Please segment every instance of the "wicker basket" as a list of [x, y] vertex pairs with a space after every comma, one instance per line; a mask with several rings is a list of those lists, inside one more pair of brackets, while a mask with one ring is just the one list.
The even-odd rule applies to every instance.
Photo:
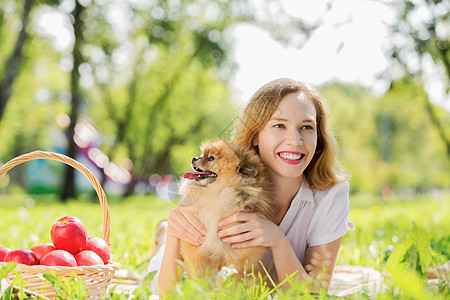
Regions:
[[[55, 298], [56, 294], [54, 289], [49, 282], [44, 279], [41, 274], [55, 272], [57, 276], [68, 277], [73, 273], [84, 279], [87, 295], [92, 298], [99, 298], [103, 296], [115, 273], [120, 268], [120, 264], [113, 262], [106, 265], [70, 267], [56, 266], [40, 266], [42, 265], [29, 266], [22, 264], [18, 264], [15, 270], [21, 272], [21, 278], [27, 282], [24, 288], [40, 296], [51, 298]], [[0, 177], [15, 166], [28, 161], [38, 159], [48, 159], [62, 162], [75, 168], [87, 177], [93, 186], [98, 196], [102, 210], [103, 216], [103, 238], [109, 245], [110, 225], [110, 214], [105, 194], [100, 184], [93, 174], [85, 166], [73, 159], [64, 155], [50, 152], [39, 151], [35, 151], [17, 157], [11, 160], [0, 167]], [[7, 275], [6, 280], [10, 283], [16, 275], [12, 273]], [[8, 263], [0, 262], [0, 267], [4, 266]]]

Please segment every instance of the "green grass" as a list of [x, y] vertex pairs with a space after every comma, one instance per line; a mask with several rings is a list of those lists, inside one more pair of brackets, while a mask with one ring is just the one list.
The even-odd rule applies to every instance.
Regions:
[[[448, 285], [442, 280], [432, 287], [426, 284], [426, 269], [449, 261], [450, 241], [447, 221], [450, 217], [450, 195], [442, 195], [438, 197], [424, 196], [406, 199], [394, 198], [386, 199], [370, 196], [351, 196], [351, 208], [349, 217], [356, 227], [356, 231], [351, 231], [344, 236], [338, 260], [338, 265], [360, 265], [372, 267], [390, 276], [385, 281], [389, 291], [376, 295], [376, 299], [422, 299], [426, 298], [445, 299], [449, 296]], [[86, 197], [79, 201], [69, 201], [66, 205], [49, 196], [32, 196], [18, 194], [14, 196], [0, 195], [0, 246], [12, 248], [27, 248], [38, 243], [50, 242], [50, 228], [57, 219], [67, 215], [75, 215], [85, 223], [89, 236], [102, 236], [102, 216], [100, 205]], [[154, 234], [157, 223], [168, 216], [169, 210], [175, 207], [174, 203], [160, 200], [153, 196], [134, 196], [124, 200], [112, 198], [108, 200], [111, 216], [111, 247], [115, 260], [125, 268], [143, 277], [154, 240]], [[199, 281], [183, 280], [171, 298], [228, 299], [267, 299], [270, 290], [259, 282], [259, 278], [253, 278], [249, 289], [245, 283], [231, 280], [215, 279]], [[301, 286], [295, 284], [291, 291], [279, 293], [277, 297], [284, 299], [295, 298], [302, 294], [306, 298], [327, 298], [327, 296], [305, 294]], [[148, 291], [145, 286], [136, 292], [137, 298], [148, 298]], [[363, 292], [352, 297], [363, 299], [373, 298], [373, 296]], [[118, 295], [108, 296], [114, 299], [126, 299]]]

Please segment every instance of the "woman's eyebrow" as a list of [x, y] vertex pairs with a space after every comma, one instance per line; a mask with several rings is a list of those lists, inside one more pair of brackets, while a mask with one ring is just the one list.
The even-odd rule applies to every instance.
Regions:
[[[277, 117], [273, 117], [269, 119], [272, 121], [285, 121], [285, 122], [289, 121], [288, 119]], [[300, 122], [304, 123], [315, 123], [315, 120], [313, 119], [305, 119]]]
[[289, 120], [286, 119], [277, 117], [273, 117], [271, 118], [270, 119], [270, 120], [279, 121], [285, 121], [285, 122]]

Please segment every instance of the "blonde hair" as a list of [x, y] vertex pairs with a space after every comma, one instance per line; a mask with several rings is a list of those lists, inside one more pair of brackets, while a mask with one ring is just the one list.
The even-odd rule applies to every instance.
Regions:
[[328, 127], [326, 121], [328, 110], [325, 102], [322, 98], [318, 91], [298, 81], [286, 78], [282, 78], [270, 82], [261, 87], [253, 96], [243, 112], [240, 119], [238, 119], [233, 136], [233, 141], [239, 145], [251, 148], [256, 135], [265, 127], [269, 120], [276, 111], [282, 99], [287, 95], [293, 93], [301, 92], [311, 100], [316, 110], [317, 136], [317, 145], [315, 153], [312, 160], [304, 172], [307, 181], [311, 188], [321, 190], [335, 185], [336, 183], [348, 180], [350, 176], [346, 173], [336, 157], [339, 149], [336, 139]]

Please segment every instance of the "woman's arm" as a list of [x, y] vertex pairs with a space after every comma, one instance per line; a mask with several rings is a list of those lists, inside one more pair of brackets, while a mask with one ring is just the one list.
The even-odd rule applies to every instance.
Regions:
[[178, 265], [178, 260], [181, 260], [182, 258], [180, 254], [180, 240], [172, 235], [167, 235], [166, 244], [162, 263], [159, 275], [157, 282], [158, 293], [160, 297], [170, 294], [173, 289], [175, 285], [179, 280], [177, 267]]
[[206, 233], [206, 229], [197, 218], [190, 213], [183, 207], [172, 209], [167, 220], [168, 224], [166, 236], [166, 245], [162, 263], [157, 283], [159, 297], [170, 293], [175, 285], [179, 281], [178, 272], [178, 262], [182, 260], [180, 252], [180, 239], [186, 242], [197, 246], [203, 243]]
[[[286, 237], [279, 242], [271, 247], [271, 248], [279, 282], [281, 282], [288, 276], [297, 271], [297, 272], [294, 278], [300, 282], [306, 281], [310, 290], [315, 291], [320, 291], [324, 286], [328, 290], [335, 266], [342, 238], [336, 240], [327, 244], [307, 248], [302, 264], [298, 259], [294, 251]], [[290, 287], [289, 283], [285, 283], [281, 288], [286, 289]]]
[[[281, 282], [288, 276], [297, 271], [295, 278], [301, 282], [315, 278], [310, 285], [311, 290], [320, 290], [323, 284], [328, 288], [335, 266], [339, 249], [341, 242], [341, 238], [324, 245], [310, 247], [306, 251], [303, 264], [298, 259], [289, 241], [280, 228], [274, 223], [258, 213], [248, 213], [241, 212], [232, 215], [222, 220], [219, 224], [221, 227], [238, 221], [245, 222], [219, 231], [218, 234], [224, 242], [231, 243], [233, 248], [244, 248], [254, 246], [263, 246], [271, 248], [273, 258], [279, 282]], [[281, 288], [286, 289], [290, 287], [289, 282]], [[325, 267], [325, 283], [321, 277], [324, 271]]]

